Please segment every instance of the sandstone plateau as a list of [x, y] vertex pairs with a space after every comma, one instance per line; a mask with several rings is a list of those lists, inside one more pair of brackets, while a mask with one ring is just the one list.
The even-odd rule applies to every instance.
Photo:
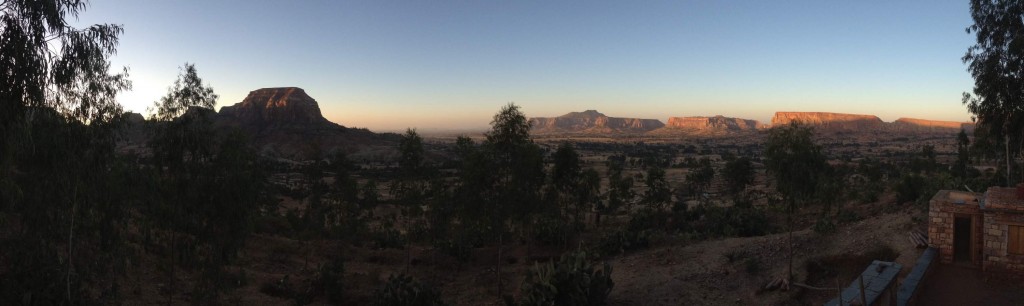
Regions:
[[667, 127], [691, 130], [696, 131], [739, 132], [748, 131], [754, 131], [763, 126], [758, 121], [754, 120], [738, 118], [726, 117], [720, 115], [712, 117], [693, 116], [689, 117], [669, 117]]
[[796, 121], [815, 127], [820, 131], [836, 132], [879, 131], [885, 129], [885, 122], [876, 116], [872, 115], [846, 114], [821, 112], [776, 112], [771, 122], [772, 126], [786, 125]]
[[882, 132], [915, 134], [916, 133], [955, 133], [963, 129], [973, 131], [974, 124], [972, 123], [905, 118], [901, 118], [891, 123], [883, 121], [875, 115], [846, 114], [821, 112], [777, 112], [772, 119], [772, 126], [786, 125], [796, 121], [815, 127], [818, 132], [830, 133], [845, 132], [861, 132], [878, 133]]
[[572, 112], [562, 116], [556, 117], [546, 117], [530, 118], [529, 121], [534, 133], [542, 134], [547, 133], [641, 133], [651, 131], [666, 126], [661, 121], [654, 119], [624, 118], [614, 117], [609, 117], [595, 110], [588, 110], [583, 112]]

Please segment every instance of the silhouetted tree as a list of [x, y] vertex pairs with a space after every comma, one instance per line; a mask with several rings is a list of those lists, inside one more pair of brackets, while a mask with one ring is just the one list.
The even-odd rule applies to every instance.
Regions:
[[647, 189], [643, 196], [643, 201], [646, 206], [650, 208], [659, 209], [671, 201], [671, 191], [665, 179], [665, 172], [662, 168], [655, 166], [648, 168], [647, 174], [645, 178], [645, 182]]
[[502, 292], [502, 275], [501, 271], [502, 251], [504, 244], [504, 233], [508, 222], [516, 221], [524, 225], [539, 207], [539, 191], [544, 181], [543, 160], [540, 148], [533, 142], [529, 135], [530, 125], [525, 116], [515, 104], [510, 103], [502, 108], [493, 118], [490, 131], [486, 133], [484, 148], [492, 167], [488, 173], [494, 177], [490, 202], [493, 219], [494, 228], [498, 230], [499, 245], [498, 252], [498, 277], [499, 297]]
[[735, 195], [744, 191], [748, 185], [752, 183], [754, 179], [754, 170], [753, 165], [749, 158], [744, 156], [732, 160], [726, 163], [722, 173], [730, 193]]
[[766, 168], [773, 178], [776, 190], [783, 196], [789, 234], [789, 259], [788, 278], [792, 278], [793, 244], [792, 240], [793, 222], [793, 215], [798, 208], [808, 203], [818, 194], [818, 181], [822, 180], [823, 173], [828, 166], [819, 146], [813, 141], [813, 129], [795, 122], [791, 124], [772, 128], [769, 133], [765, 146]]
[[1006, 162], [1006, 183], [1009, 187], [1013, 181], [1010, 174], [1013, 155], [1021, 150], [1017, 147], [1011, 147], [1011, 142], [1020, 142], [1020, 131], [1024, 129], [1024, 64], [1024, 9], [1024, 2], [1014, 1], [971, 0], [970, 11], [974, 23], [966, 29], [968, 33], [975, 33], [977, 43], [968, 49], [963, 59], [975, 81], [973, 96], [965, 92], [963, 96], [963, 102], [971, 113], [977, 117], [979, 127], [985, 127], [990, 136], [1002, 139]]
[[[0, 239], [0, 257], [10, 264], [0, 274], [0, 304], [67, 304], [92, 302], [85, 284], [106, 286], [97, 281], [120, 258], [115, 251], [124, 220], [125, 189], [113, 183], [124, 182], [129, 169], [115, 159], [113, 141], [121, 108], [115, 101], [115, 94], [130, 87], [126, 70], [114, 75], [109, 74], [109, 57], [115, 53], [119, 36], [123, 31], [120, 25], [100, 24], [81, 29], [70, 26], [66, 19], [76, 19], [87, 7], [86, 1], [22, 1], [4, 1], [0, 6], [0, 217], [0, 224], [14, 225], [14, 234]], [[103, 256], [78, 251], [80, 246], [93, 246], [98, 240], [102, 246]], [[94, 264], [76, 266], [80, 261]], [[5, 222], [10, 217], [18, 222]]]
[[609, 157], [608, 164], [609, 190], [607, 208], [610, 212], [620, 207], [627, 206], [627, 210], [635, 197], [635, 193], [632, 189], [633, 182], [633, 178], [627, 175], [623, 175], [624, 159], [614, 158]]

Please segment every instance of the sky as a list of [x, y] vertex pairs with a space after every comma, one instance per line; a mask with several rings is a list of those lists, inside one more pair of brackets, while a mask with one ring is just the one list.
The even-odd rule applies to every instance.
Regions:
[[721, 115], [769, 121], [775, 111], [819, 111], [877, 115], [887, 122], [903, 117], [961, 121], [971, 120], [961, 101], [962, 93], [973, 89], [973, 80], [960, 59], [975, 38], [964, 31], [971, 23], [968, 1], [584, 1], [221, 1], [93, 0], [75, 24], [115, 23], [125, 26], [117, 53], [112, 59], [113, 68], [128, 67], [134, 88], [117, 98], [127, 110], [143, 113], [165, 94], [185, 62], [195, 64], [199, 74], [220, 95], [216, 109], [239, 102], [252, 90], [267, 87], [300, 86], [318, 102], [325, 118], [342, 125], [392, 132], [410, 127], [426, 130], [484, 129], [501, 106], [515, 102], [529, 117], [549, 117], [593, 108], [609, 116], [661, 119], [664, 123], [668, 117]]

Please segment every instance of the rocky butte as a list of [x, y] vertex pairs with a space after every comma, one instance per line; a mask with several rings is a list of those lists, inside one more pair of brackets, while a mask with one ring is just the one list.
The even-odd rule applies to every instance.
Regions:
[[682, 129], [699, 133], [704, 132], [738, 132], [755, 131], [764, 126], [755, 120], [727, 117], [718, 115], [713, 117], [696, 116], [686, 117], [670, 117], [666, 127], [671, 128]]
[[924, 133], [931, 132], [944, 132], [964, 130], [968, 133], [972, 133], [975, 127], [975, 123], [968, 122], [942, 121], [908, 118], [899, 118], [894, 123], [895, 128], [899, 131]]
[[642, 133], [657, 129], [666, 126], [661, 121], [654, 119], [627, 118], [609, 117], [595, 110], [589, 110], [582, 112], [573, 112], [557, 117], [546, 117], [530, 118], [529, 121], [534, 133], [542, 134], [547, 133], [610, 133], [614, 132], [625, 133]]
[[348, 128], [330, 121], [323, 117], [317, 102], [302, 89], [297, 87], [281, 87], [279, 88], [264, 88], [251, 91], [242, 101], [231, 106], [222, 107], [216, 118], [217, 125], [235, 127], [250, 134], [258, 148], [265, 153], [277, 154], [283, 157], [296, 158], [307, 158], [316, 151], [326, 153], [337, 150], [351, 153], [363, 147], [377, 145], [384, 145], [398, 138], [392, 134], [377, 134], [365, 129]]
[[322, 116], [318, 103], [301, 88], [293, 87], [283, 87], [281, 88], [265, 88], [252, 91], [242, 101], [231, 106], [222, 107], [219, 113], [220, 119], [227, 123], [237, 125], [245, 129], [253, 130], [257, 132], [272, 129], [339, 129], [343, 127], [329, 121]]
[[870, 131], [883, 130], [886, 123], [876, 116], [872, 115], [849, 114], [820, 112], [776, 112], [771, 122], [772, 126], [777, 126], [786, 125], [796, 121], [813, 126], [824, 132], [847, 132]]
[[965, 128], [968, 132], [973, 131], [974, 123], [927, 120], [921, 119], [901, 118], [892, 123], [886, 122], [873, 115], [867, 115], [817, 112], [777, 112], [772, 119], [772, 126], [786, 125], [796, 121], [815, 127], [817, 131], [826, 133], [847, 132], [884, 132], [917, 134], [924, 133], [956, 133]]

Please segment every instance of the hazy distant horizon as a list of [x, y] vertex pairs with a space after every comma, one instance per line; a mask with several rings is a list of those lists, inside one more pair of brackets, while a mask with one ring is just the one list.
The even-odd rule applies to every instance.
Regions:
[[183, 62], [195, 63], [201, 77], [220, 95], [216, 109], [241, 101], [249, 91], [266, 87], [298, 86], [320, 103], [325, 118], [341, 124], [378, 130], [431, 129], [462, 129], [486, 127], [493, 113], [508, 102], [516, 102], [530, 117], [550, 117], [593, 108], [609, 115], [665, 120], [672, 116], [720, 115], [768, 121], [775, 111], [814, 111], [876, 115], [888, 122], [903, 117], [966, 122], [970, 117], [960, 101], [962, 92], [972, 90], [973, 80], [960, 59], [975, 38], [963, 30], [972, 23], [966, 1], [833, 2], [814, 1], [754, 2], [667, 1], [663, 2], [379, 2], [327, 1], [293, 2], [177, 1], [169, 2], [98, 0], [79, 18], [78, 24], [121, 23], [125, 30], [111, 69], [129, 67], [134, 89], [118, 97], [127, 110], [143, 113], [167, 91]]

